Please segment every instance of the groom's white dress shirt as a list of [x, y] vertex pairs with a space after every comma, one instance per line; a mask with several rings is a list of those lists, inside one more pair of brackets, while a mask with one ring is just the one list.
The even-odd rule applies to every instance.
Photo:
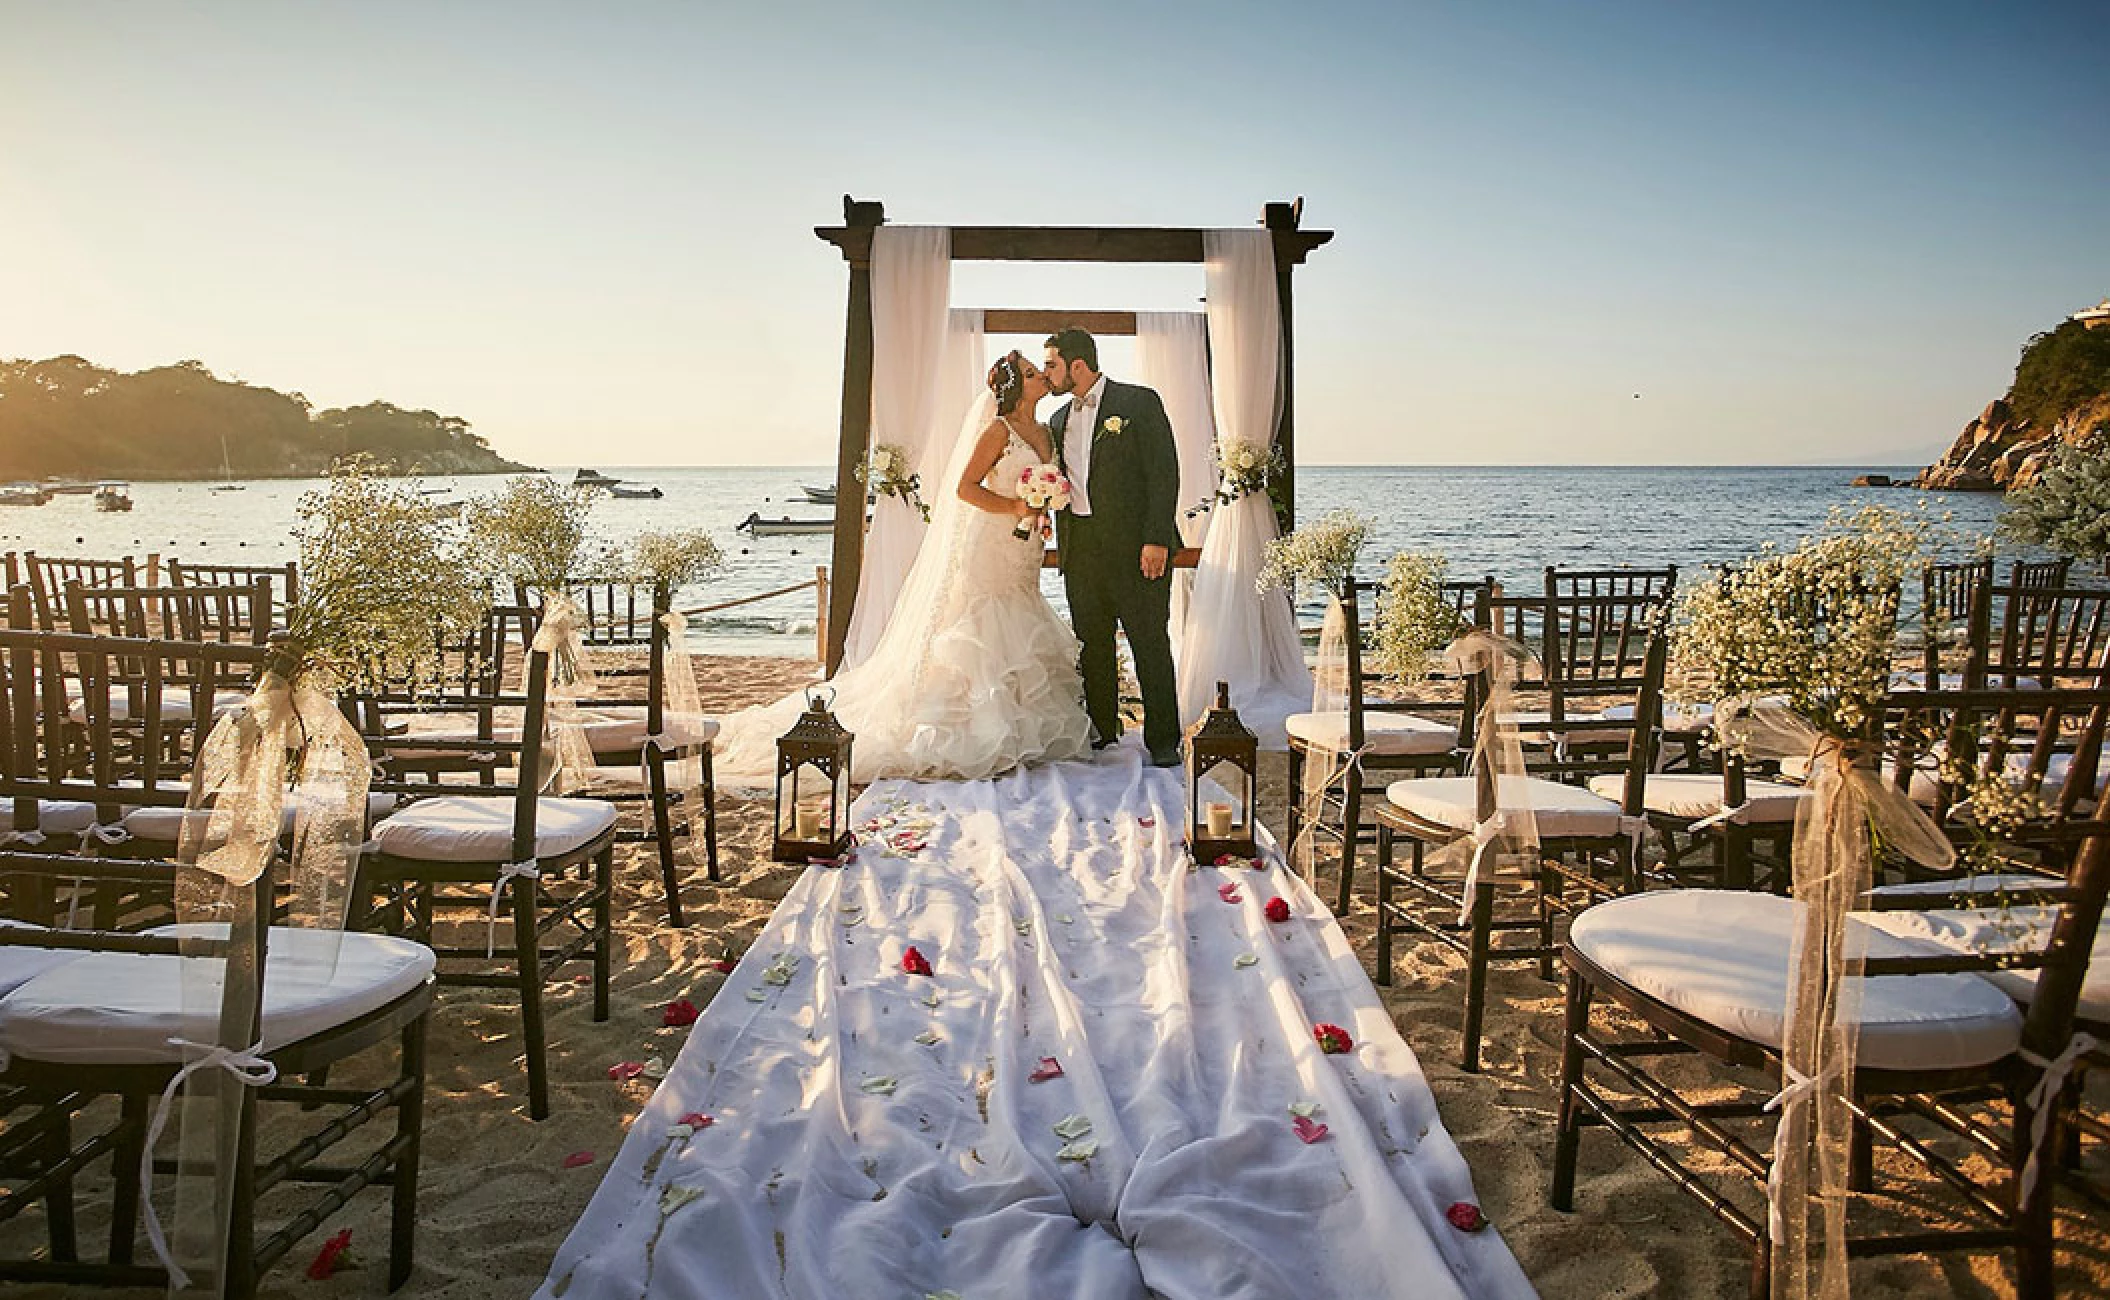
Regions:
[[1103, 373], [1088, 392], [1074, 400], [1065, 425], [1065, 456], [1071, 488], [1070, 514], [1081, 517], [1091, 515], [1088, 487], [1091, 455], [1097, 423], [1097, 413], [1108, 381]]

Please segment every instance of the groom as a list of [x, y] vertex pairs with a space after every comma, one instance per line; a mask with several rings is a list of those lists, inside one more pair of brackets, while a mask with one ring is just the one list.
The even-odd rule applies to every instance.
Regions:
[[1144, 738], [1152, 765], [1168, 767], [1181, 763], [1178, 703], [1169, 634], [1172, 552], [1181, 544], [1177, 526], [1178, 456], [1161, 398], [1149, 388], [1113, 382], [1100, 373], [1095, 339], [1083, 329], [1068, 327], [1047, 338], [1045, 376], [1053, 393], [1071, 397], [1054, 415], [1050, 425], [1057, 462], [1072, 485], [1071, 504], [1058, 515], [1058, 540], [1067, 602], [1082, 649], [1080, 667], [1096, 749], [1112, 744], [1121, 735], [1115, 633], [1117, 622], [1129, 641], [1144, 705]]

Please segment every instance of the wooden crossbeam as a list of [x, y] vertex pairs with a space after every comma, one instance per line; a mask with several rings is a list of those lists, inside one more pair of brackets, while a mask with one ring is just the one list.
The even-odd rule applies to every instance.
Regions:
[[1138, 331], [1138, 313], [1132, 311], [990, 308], [983, 311], [985, 333], [1048, 335], [1068, 326], [1081, 327], [1096, 336], [1135, 336]]

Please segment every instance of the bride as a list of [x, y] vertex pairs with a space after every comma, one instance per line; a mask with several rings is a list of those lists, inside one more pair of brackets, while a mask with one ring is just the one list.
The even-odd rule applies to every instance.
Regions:
[[[853, 735], [853, 778], [861, 783], [887, 777], [919, 779], [984, 779], [1029, 763], [1078, 758], [1089, 752], [1089, 730], [1077, 666], [1079, 643], [1038, 590], [1047, 521], [1016, 493], [1023, 472], [1053, 462], [1051, 436], [1032, 414], [1049, 389], [1043, 374], [1014, 351], [999, 359], [988, 373], [987, 392], [971, 412], [940, 483], [953, 486], [933, 506], [930, 526], [881, 638], [866, 661], [832, 678], [833, 713]], [[713, 757], [717, 776], [728, 783], [768, 786], [775, 777], [775, 743], [805, 708], [804, 691], [724, 719]], [[1015, 531], [1021, 520], [1029, 522], [1025, 538]]]

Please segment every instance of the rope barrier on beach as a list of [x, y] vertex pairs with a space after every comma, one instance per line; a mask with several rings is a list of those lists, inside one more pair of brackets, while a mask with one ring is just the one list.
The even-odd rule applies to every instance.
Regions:
[[708, 606], [684, 609], [677, 611], [685, 616], [707, 614], [815, 588], [818, 584], [818, 578], [770, 591], [722, 602]]

